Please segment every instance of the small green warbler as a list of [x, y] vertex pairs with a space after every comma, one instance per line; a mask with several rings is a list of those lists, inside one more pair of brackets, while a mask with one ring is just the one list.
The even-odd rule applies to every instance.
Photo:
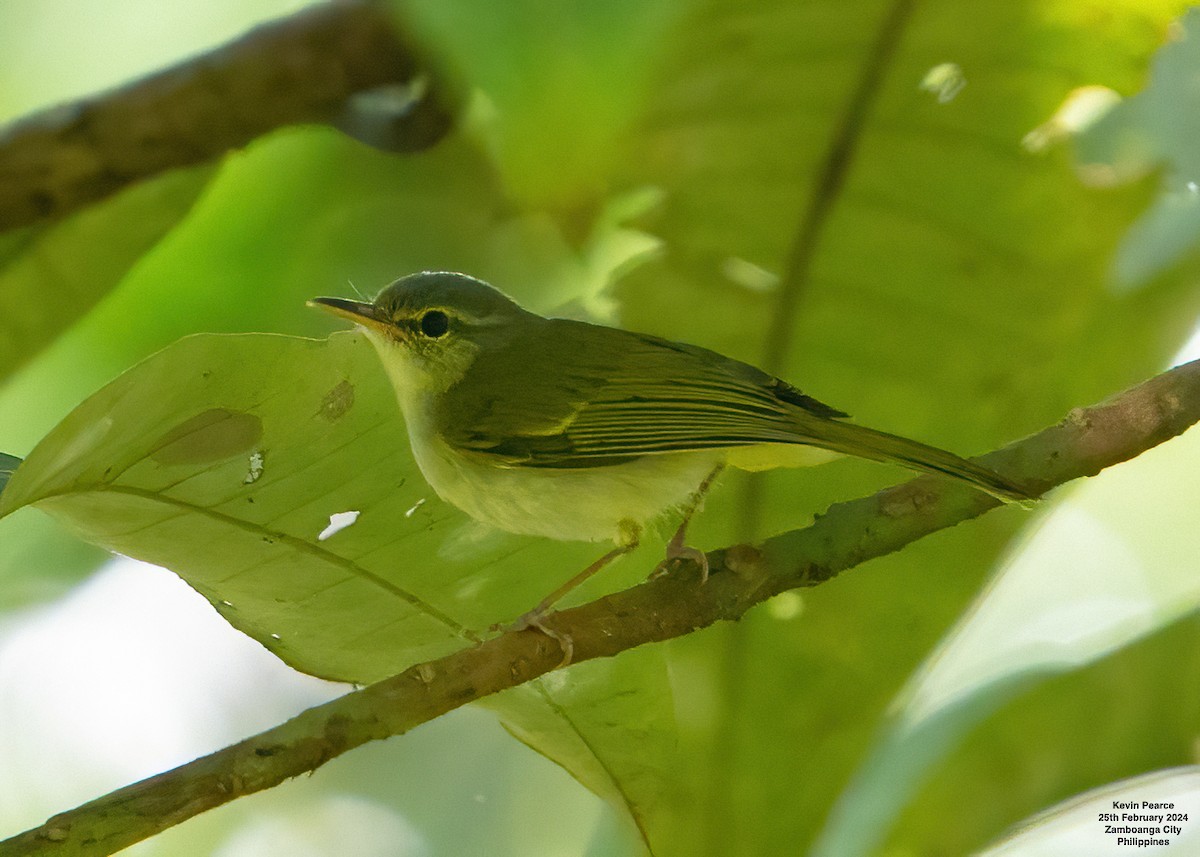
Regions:
[[530, 313], [486, 282], [455, 272], [422, 272], [398, 279], [369, 303], [336, 298], [314, 298], [310, 304], [357, 323], [374, 346], [395, 389], [418, 467], [437, 494], [475, 519], [505, 531], [560, 540], [614, 541], [617, 547], [543, 601], [535, 614], [617, 555], [635, 547], [644, 525], [669, 509], [686, 506], [685, 520], [668, 547], [668, 558], [691, 556], [707, 571], [702, 554], [683, 544], [687, 520], [703, 492], [725, 465], [751, 470], [804, 465], [845, 453], [957, 478], [1003, 501], [1029, 501], [1029, 494], [989, 469], [932, 446], [843, 421], [847, 415], [756, 368], [707, 349], [634, 332]]

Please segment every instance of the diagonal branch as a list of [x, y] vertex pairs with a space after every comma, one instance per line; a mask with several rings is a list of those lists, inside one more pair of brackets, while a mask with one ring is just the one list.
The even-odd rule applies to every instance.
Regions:
[[[220, 751], [132, 785], [51, 818], [41, 826], [0, 843], [0, 857], [111, 854], [204, 811], [315, 769], [338, 755], [367, 742], [399, 734], [466, 703], [530, 680], [557, 668], [562, 654], [558, 644], [542, 633], [529, 629], [500, 635], [476, 646], [424, 664], [310, 710], [287, 722]], [[554, 633], [572, 637], [576, 661], [612, 656], [640, 645], [681, 636], [720, 620], [736, 620], [752, 606], [786, 589], [817, 585], [866, 560], [891, 553], [924, 536], [980, 515], [1000, 502], [954, 481], [925, 476], [861, 499], [836, 505], [811, 526], [774, 537], [757, 546], [734, 546], [708, 554], [712, 577], [701, 587], [695, 571], [658, 578], [585, 605], [552, 614], [543, 621]], [[1200, 360], [1175, 368], [1099, 405], [1073, 411], [1060, 423], [978, 459], [1031, 490], [1041, 492], [1131, 458], [1183, 432], [1200, 419]]]
[[[260, 26], [234, 42], [110, 92], [31, 115], [0, 129], [0, 232], [62, 216], [108, 196], [130, 184], [168, 170], [212, 160], [275, 128], [296, 123], [331, 122], [377, 146], [381, 142], [379, 129], [362, 129], [363, 119], [348, 104], [353, 95], [416, 81], [426, 72], [426, 63], [411, 40], [378, 7], [358, 2], [335, 2], [306, 9], [292, 16]], [[450, 128], [454, 99], [441, 75], [425, 77], [425, 92], [386, 129], [386, 149], [410, 152], [433, 144]]]

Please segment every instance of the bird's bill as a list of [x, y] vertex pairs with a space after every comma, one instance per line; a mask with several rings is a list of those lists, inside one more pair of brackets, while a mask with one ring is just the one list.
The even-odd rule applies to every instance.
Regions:
[[339, 298], [323, 297], [317, 297], [306, 302], [308, 306], [315, 307], [352, 322], [372, 329], [383, 330], [389, 326], [387, 322], [377, 317], [374, 304]]

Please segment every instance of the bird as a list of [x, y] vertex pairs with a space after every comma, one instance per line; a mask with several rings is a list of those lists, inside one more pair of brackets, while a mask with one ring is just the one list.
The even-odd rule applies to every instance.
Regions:
[[647, 525], [672, 510], [682, 510], [682, 521], [667, 546], [666, 562], [689, 557], [708, 572], [704, 554], [686, 544], [686, 526], [709, 488], [727, 466], [750, 471], [806, 465], [846, 454], [955, 478], [1006, 502], [1027, 504], [1034, 498], [1019, 486], [986, 467], [930, 445], [848, 422], [848, 415], [761, 369], [705, 348], [634, 331], [533, 313], [484, 280], [452, 271], [423, 271], [396, 279], [371, 302], [319, 296], [308, 303], [360, 326], [376, 351], [394, 389], [418, 468], [438, 496], [478, 521], [510, 533], [567, 541], [612, 542], [613, 548], [542, 600], [522, 621], [535, 625], [554, 602], [608, 563], [637, 546]]

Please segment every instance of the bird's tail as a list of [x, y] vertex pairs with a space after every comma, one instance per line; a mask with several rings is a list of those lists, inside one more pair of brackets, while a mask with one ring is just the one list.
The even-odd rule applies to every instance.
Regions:
[[808, 419], [798, 429], [803, 438], [801, 442], [833, 451], [879, 461], [893, 461], [911, 469], [950, 476], [962, 480], [1003, 501], [1029, 506], [1036, 500], [1035, 496], [988, 468], [941, 449], [899, 436], [838, 420], [811, 418], [820, 425], [812, 425]]

